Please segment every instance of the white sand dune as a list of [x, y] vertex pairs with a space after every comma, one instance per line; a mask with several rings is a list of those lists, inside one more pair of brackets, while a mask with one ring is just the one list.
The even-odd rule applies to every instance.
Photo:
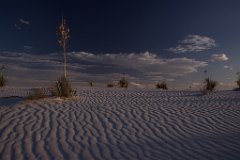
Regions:
[[226, 91], [218, 92], [205, 96], [201, 96], [194, 92], [168, 92], [153, 90], [89, 89], [79, 90], [79, 97], [72, 100], [68, 100], [54, 99], [50, 98], [36, 101], [27, 102], [18, 98], [0, 99], [0, 160], [17, 159], [40, 159], [44, 160], [53, 159], [62, 159], [111, 160], [115, 159], [144, 160], [150, 159], [157, 160], [203, 160], [207, 159], [226, 160], [240, 160], [240, 92]]

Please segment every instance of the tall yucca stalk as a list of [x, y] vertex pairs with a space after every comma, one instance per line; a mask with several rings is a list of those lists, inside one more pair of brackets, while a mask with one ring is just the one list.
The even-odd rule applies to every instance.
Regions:
[[64, 55], [64, 77], [67, 78], [67, 56], [66, 49], [68, 41], [68, 40], [70, 37], [69, 33], [70, 31], [70, 30], [66, 23], [66, 21], [62, 16], [62, 22], [59, 27], [58, 30], [57, 35], [58, 33], [59, 39], [58, 41], [59, 43], [63, 49]]

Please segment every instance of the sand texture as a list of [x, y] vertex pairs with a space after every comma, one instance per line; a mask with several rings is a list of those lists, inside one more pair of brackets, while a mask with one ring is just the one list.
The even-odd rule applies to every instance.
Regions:
[[32, 160], [36, 159], [43, 160], [53, 159], [92, 160], [123, 160], [127, 159], [132, 160], [203, 160], [207, 159], [226, 160], [240, 160], [240, 92], [228, 91], [223, 91], [215, 92], [209, 95], [203, 96], [196, 92], [165, 91], [151, 90], [117, 89], [96, 89], [83, 89], [78, 91], [78, 97], [71, 100], [63, 100], [56, 98], [49, 98], [36, 101], [27, 101], [21, 98], [0, 98], [0, 160], [14, 159], [25, 160]]

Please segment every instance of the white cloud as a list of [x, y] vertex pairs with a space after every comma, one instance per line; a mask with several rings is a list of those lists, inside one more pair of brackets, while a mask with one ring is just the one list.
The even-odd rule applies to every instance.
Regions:
[[227, 69], [232, 70], [233, 68], [233, 66], [228, 66], [226, 65], [222, 67], [225, 69]]
[[211, 56], [211, 60], [214, 61], [227, 61], [229, 59], [226, 54], [222, 53], [223, 54], [214, 54]]
[[196, 35], [188, 35], [181, 41], [180, 42], [176, 47], [172, 47], [168, 49], [170, 51], [176, 53], [194, 52], [198, 52], [203, 51], [209, 49], [211, 49], [217, 46], [215, 40], [211, 38], [206, 36]]
[[154, 73], [161, 74], [175, 74], [182, 75], [194, 72], [198, 71], [197, 70], [197, 68], [207, 66], [207, 63], [202, 61], [198, 61], [194, 59], [185, 58], [180, 58], [164, 59], [159, 57], [155, 54], [154, 54], [147, 52], [138, 54], [134, 53], [126, 54], [100, 54], [96, 55], [91, 53], [81, 52], [73, 52], [75, 53], [70, 53], [69, 55], [76, 58], [80, 60], [83, 60], [89, 62], [96, 63], [104, 65], [112, 65], [117, 66], [122, 68], [135, 70], [140, 72], [144, 72], [148, 75], [150, 74], [148, 73], [156, 74]]
[[25, 25], [30, 25], [30, 22], [26, 20], [22, 19], [19, 19], [20, 23], [21, 23]]
[[[92, 81], [105, 85], [110, 82], [116, 82], [122, 75], [122, 73], [126, 73], [126, 76], [132, 84], [132, 85], [141, 87], [145, 84], [153, 84], [157, 81], [161, 80], [165, 80], [170, 82], [174, 81], [176, 77], [183, 76], [190, 73], [196, 72], [199, 68], [207, 66], [207, 62], [186, 58], [179, 58], [165, 59], [158, 56], [158, 55], [147, 52], [136, 54], [138, 53], [123, 54], [119, 53], [115, 54], [96, 54], [84, 52], [73, 52], [68, 54], [67, 67], [69, 76], [72, 82], [77, 84]], [[62, 54], [34, 55], [23, 53], [0, 52], [0, 62], [6, 66], [6, 72], [12, 80], [18, 78], [17, 82], [12, 81], [11, 84], [18, 85], [25, 84], [30, 85], [30, 82], [25, 82], [31, 79], [31, 82], [35, 84], [35, 85], [40, 84], [41, 80], [45, 85], [48, 82], [53, 82], [58, 77], [62, 75], [63, 68], [62, 59]], [[141, 84], [143, 85], [136, 85]]]

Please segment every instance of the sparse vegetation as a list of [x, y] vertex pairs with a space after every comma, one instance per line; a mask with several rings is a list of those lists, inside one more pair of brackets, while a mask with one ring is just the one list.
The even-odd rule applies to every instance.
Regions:
[[122, 88], [128, 88], [128, 84], [129, 84], [127, 80], [126, 81], [126, 77], [125, 79], [124, 77], [120, 79], [118, 83], [119, 87]]
[[236, 82], [238, 86], [238, 89], [240, 89], [240, 73], [239, 72], [235, 73], [237, 74], [237, 81]]
[[208, 77], [206, 78], [205, 78], [203, 83], [204, 83], [203, 89], [200, 91], [205, 95], [210, 92], [214, 90], [215, 89], [217, 85], [217, 81], [212, 80]]
[[76, 90], [73, 90], [70, 84], [64, 75], [63, 77], [59, 78], [55, 83], [54, 87], [52, 88], [52, 92], [51, 90], [53, 96], [68, 98], [76, 95]]
[[158, 83], [156, 84], [156, 88], [159, 89], [168, 90], [167, 83], [163, 81], [164, 82]]
[[3, 74], [3, 70], [5, 69], [4, 65], [0, 67], [0, 88], [4, 87], [6, 84], [6, 80]]
[[107, 85], [108, 88], [112, 88], [115, 87], [115, 84], [110, 83], [108, 84]]
[[47, 90], [43, 88], [35, 88], [31, 89], [31, 91], [28, 97], [28, 99], [32, 100], [36, 100], [44, 98], [48, 97], [47, 96]]
[[93, 82], [91, 80], [89, 83], [90, 88], [91, 87], [93, 87]]

